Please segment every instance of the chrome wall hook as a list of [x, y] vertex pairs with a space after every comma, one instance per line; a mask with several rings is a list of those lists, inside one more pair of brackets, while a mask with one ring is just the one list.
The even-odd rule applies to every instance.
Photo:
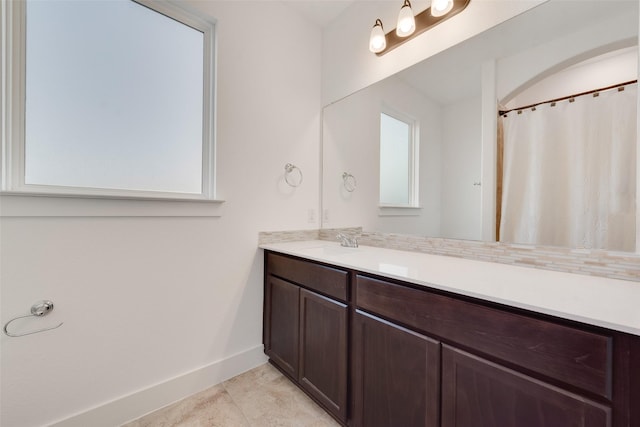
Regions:
[[48, 300], [43, 300], [35, 303], [31, 308], [31, 314], [15, 317], [7, 322], [4, 326], [4, 332], [7, 336], [12, 337], [20, 337], [37, 333], [51, 330], [56, 329], [63, 325], [62, 322], [56, 326], [45, 328], [40, 329], [24, 333], [16, 334], [11, 333], [8, 329], [10, 324], [16, 320], [24, 318], [33, 317], [40, 317], [45, 316], [53, 310], [54, 306], [52, 301]]

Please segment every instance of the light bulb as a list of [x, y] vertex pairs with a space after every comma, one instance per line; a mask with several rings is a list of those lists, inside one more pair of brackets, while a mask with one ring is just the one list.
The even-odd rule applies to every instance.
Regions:
[[431, 7], [431, 15], [435, 17], [439, 17], [444, 15], [453, 9], [453, 0], [432, 0]]
[[374, 53], [378, 53], [383, 51], [386, 47], [386, 38], [381, 20], [377, 19], [371, 31], [370, 39], [369, 44], [369, 50]]
[[406, 37], [412, 34], [415, 30], [415, 20], [413, 12], [409, 0], [405, 0], [403, 5], [399, 13], [396, 31], [397, 36], [402, 37]]

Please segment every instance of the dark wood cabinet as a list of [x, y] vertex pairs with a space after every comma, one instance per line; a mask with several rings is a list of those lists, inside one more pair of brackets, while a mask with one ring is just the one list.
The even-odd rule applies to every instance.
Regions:
[[299, 303], [300, 287], [267, 274], [265, 292], [265, 321], [264, 338], [265, 352], [281, 369], [294, 378], [298, 378], [299, 354]]
[[344, 425], [360, 427], [640, 427], [640, 337], [407, 283], [334, 267], [294, 257], [267, 252], [265, 262], [264, 344], [271, 361]]
[[611, 406], [599, 404], [587, 398], [551, 385], [464, 351], [444, 345], [442, 352], [442, 427], [556, 427], [611, 427]]
[[353, 358], [354, 402], [353, 425], [364, 427], [437, 427], [439, 423], [440, 369], [440, 343], [427, 337], [365, 313], [357, 311], [354, 318], [353, 349]]
[[611, 354], [612, 338], [610, 334], [596, 333], [491, 306], [486, 306], [452, 296], [431, 292], [357, 274], [356, 295], [357, 307], [408, 326], [412, 329], [434, 336], [481, 354], [536, 373], [608, 399], [611, 394]]
[[300, 292], [300, 355], [299, 374], [298, 379], [303, 389], [313, 396], [331, 412], [341, 420], [347, 420], [347, 322], [348, 314], [346, 305], [302, 288]]
[[430, 292], [362, 275], [357, 275], [355, 293], [356, 307], [407, 326], [414, 331], [438, 338], [442, 342], [441, 361], [441, 387], [438, 391], [440, 398], [441, 418], [439, 424], [443, 427], [606, 427], [612, 425], [612, 408], [610, 400], [612, 387], [612, 335], [588, 331], [488, 305], [484, 305], [436, 292]]
[[348, 305], [334, 298], [346, 299], [348, 282], [347, 272], [272, 254], [267, 257], [265, 280], [264, 327], [263, 336], [265, 351], [275, 366], [285, 373], [338, 420], [346, 424], [347, 420], [348, 352]]

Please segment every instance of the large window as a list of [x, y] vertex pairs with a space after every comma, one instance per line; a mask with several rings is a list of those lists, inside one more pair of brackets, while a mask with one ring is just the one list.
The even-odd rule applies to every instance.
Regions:
[[418, 206], [417, 187], [417, 170], [416, 163], [417, 159], [416, 130], [415, 121], [398, 113], [383, 112], [380, 116], [380, 207], [414, 207]]
[[214, 170], [213, 24], [186, 12], [172, 3], [123, 0], [97, 1], [28, 0], [11, 2], [6, 5], [11, 24], [4, 36], [11, 53], [7, 58], [7, 97], [2, 105], [14, 113], [6, 115], [10, 130], [4, 134], [3, 190], [30, 193], [194, 199], [215, 199]]

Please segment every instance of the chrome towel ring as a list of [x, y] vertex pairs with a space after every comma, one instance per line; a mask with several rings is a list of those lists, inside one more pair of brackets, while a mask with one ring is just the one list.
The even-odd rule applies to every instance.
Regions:
[[39, 317], [45, 316], [53, 310], [54, 306], [52, 301], [47, 300], [43, 300], [35, 303], [31, 308], [31, 314], [15, 317], [7, 322], [4, 326], [4, 332], [7, 336], [12, 337], [20, 337], [37, 333], [51, 330], [56, 329], [63, 325], [62, 322], [56, 326], [36, 330], [24, 333], [15, 334], [11, 333], [8, 329], [10, 324], [16, 320], [23, 318], [32, 317], [32, 316]]
[[349, 192], [352, 192], [356, 189], [357, 185], [357, 180], [352, 174], [345, 172], [342, 174], [344, 188]]
[[284, 177], [287, 184], [292, 187], [298, 187], [302, 183], [303, 179], [303, 175], [300, 169], [296, 166], [290, 163], [287, 163], [284, 168], [285, 169], [285, 173]]

